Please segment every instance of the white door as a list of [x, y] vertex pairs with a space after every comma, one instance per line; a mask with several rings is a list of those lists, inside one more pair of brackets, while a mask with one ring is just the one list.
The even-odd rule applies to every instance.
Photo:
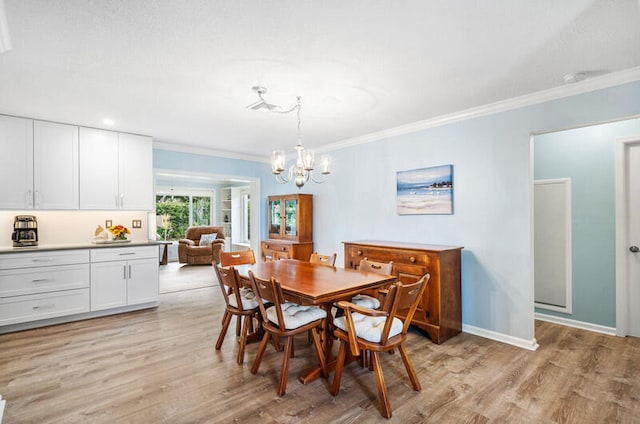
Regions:
[[119, 207], [118, 173], [118, 133], [96, 129], [80, 127], [79, 133], [80, 209], [99, 210], [111, 210]]
[[35, 209], [66, 209], [77, 210], [79, 205], [78, 130], [77, 126], [41, 121], [34, 121], [34, 195]]
[[91, 311], [107, 309], [124, 306], [127, 304], [127, 281], [128, 271], [126, 261], [117, 261], [113, 262], [104, 262], [91, 264]]
[[33, 209], [33, 120], [0, 115], [0, 172], [0, 209]]
[[124, 209], [135, 210], [154, 210], [153, 174], [153, 163], [152, 140], [150, 137], [119, 133], [119, 179], [120, 207]]
[[628, 302], [629, 320], [629, 330], [628, 335], [640, 337], [640, 139], [633, 143], [628, 143], [626, 151], [627, 155], [626, 165], [627, 183], [626, 197], [627, 225], [627, 249], [625, 253], [627, 256]]
[[129, 279], [127, 287], [127, 304], [131, 305], [158, 301], [159, 279], [159, 274], [158, 257], [151, 259], [132, 260], [128, 262], [127, 269]]

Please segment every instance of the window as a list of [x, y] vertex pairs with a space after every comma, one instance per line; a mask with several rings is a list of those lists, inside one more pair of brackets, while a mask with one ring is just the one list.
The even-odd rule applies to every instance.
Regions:
[[184, 237], [187, 227], [192, 226], [213, 225], [215, 216], [212, 208], [215, 192], [210, 190], [182, 189], [166, 189], [158, 188], [156, 198], [156, 215], [166, 217], [157, 220], [157, 232], [160, 239], [169, 240], [177, 240]]

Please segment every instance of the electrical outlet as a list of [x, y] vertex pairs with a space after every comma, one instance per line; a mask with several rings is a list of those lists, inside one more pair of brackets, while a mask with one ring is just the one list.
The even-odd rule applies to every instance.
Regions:
[[112, 220], [105, 220], [105, 227], [108, 228], [112, 226], [113, 224], [112, 225]]
[[132, 228], [141, 228], [142, 226], [142, 221], [140, 220], [134, 220], [136, 219], [132, 220]]

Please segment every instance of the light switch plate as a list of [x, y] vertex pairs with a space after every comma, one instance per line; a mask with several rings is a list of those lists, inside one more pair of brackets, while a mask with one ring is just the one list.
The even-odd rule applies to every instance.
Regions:
[[112, 226], [113, 224], [112, 225], [112, 220], [105, 220], [105, 227], [108, 228]]
[[132, 220], [132, 228], [140, 228], [142, 227], [142, 223], [141, 220], [134, 220], [136, 219]]

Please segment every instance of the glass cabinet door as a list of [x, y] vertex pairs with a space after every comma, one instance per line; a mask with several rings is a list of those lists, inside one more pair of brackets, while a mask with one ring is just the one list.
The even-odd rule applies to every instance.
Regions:
[[297, 236], [298, 232], [297, 214], [298, 205], [296, 199], [285, 199], [285, 235], [290, 236]]
[[277, 236], [280, 235], [281, 223], [281, 200], [271, 200], [269, 206], [269, 213], [270, 217], [269, 228], [269, 233]]

